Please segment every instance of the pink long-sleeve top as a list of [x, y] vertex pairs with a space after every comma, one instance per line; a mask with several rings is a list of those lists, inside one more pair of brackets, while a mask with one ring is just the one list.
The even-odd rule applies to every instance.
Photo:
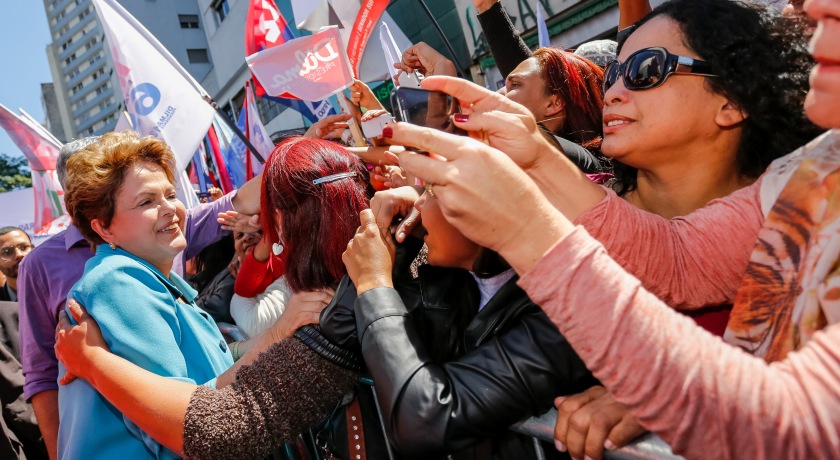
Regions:
[[[729, 283], [717, 290], [706, 289], [711, 279], [729, 280], [738, 271], [746, 273], [735, 297], [734, 321], [758, 330], [738, 329], [740, 340], [753, 339], [762, 346], [747, 353], [696, 327], [690, 319], [673, 311], [640, 283], [608, 255], [606, 248], [580, 227], [559, 241], [519, 282], [532, 299], [542, 307], [594, 373], [622, 404], [626, 404], [645, 426], [668, 441], [675, 452], [691, 458], [840, 458], [840, 271], [836, 267], [840, 251], [840, 191], [840, 132], [833, 131], [774, 164], [759, 185], [723, 200], [725, 206], [712, 206], [704, 224], [682, 233], [649, 216], [650, 233], [631, 247], [611, 254], [636, 254], [628, 263], [637, 274], [661, 269], [658, 264], [668, 265], [675, 276], [713, 295], [730, 296], [736, 291]], [[756, 234], [751, 226], [743, 226], [741, 217], [757, 211], [767, 216], [746, 269], [737, 270], [728, 246]], [[697, 301], [690, 289], [670, 294], [687, 305]], [[686, 274], [705, 262], [705, 266], [694, 275], [706, 275], [716, 264], [725, 267], [697, 281]], [[769, 365], [761, 356], [779, 359]]]
[[[708, 205], [684, 217], [665, 219], [639, 209], [616, 195], [614, 191], [608, 189], [606, 198], [579, 216], [575, 223], [582, 226], [606, 248], [611, 257], [629, 272], [641, 279], [645, 288], [677, 310], [692, 310], [711, 305], [732, 303], [764, 219], [759, 198], [761, 184], [760, 180], [724, 198], [711, 201]], [[721, 226], [720, 222], [738, 222], [734, 228]]]

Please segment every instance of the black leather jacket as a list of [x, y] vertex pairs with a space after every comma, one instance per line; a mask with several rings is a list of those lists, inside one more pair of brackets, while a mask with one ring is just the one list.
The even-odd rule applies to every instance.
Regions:
[[[516, 284], [516, 277], [506, 283], [481, 311], [476, 312], [480, 297], [475, 282], [467, 271], [426, 266], [420, 268], [420, 286], [395, 276], [397, 289], [376, 288], [355, 299], [354, 313], [364, 359], [375, 385], [386, 431], [396, 450], [403, 456], [429, 458], [450, 453], [455, 458], [535, 458], [533, 439], [510, 432], [507, 427], [521, 419], [540, 414], [549, 409], [556, 396], [579, 392], [597, 383], [565, 339], [542, 311]], [[347, 328], [347, 310], [333, 309], [322, 316], [323, 333], [344, 346], [359, 346], [356, 337]], [[466, 308], [469, 322], [454, 338], [452, 332], [459, 329], [452, 321], [454, 310]], [[345, 306], [354, 295], [340, 288]], [[549, 458], [558, 454], [552, 446], [544, 445]], [[342, 321], [329, 321], [337, 316], [344, 317]], [[341, 284], [355, 291], [346, 281]]]

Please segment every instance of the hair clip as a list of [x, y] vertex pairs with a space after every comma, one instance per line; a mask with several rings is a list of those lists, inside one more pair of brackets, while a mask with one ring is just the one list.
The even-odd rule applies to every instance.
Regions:
[[326, 176], [313, 180], [312, 183], [316, 185], [327, 183], [347, 178], [356, 177], [357, 173], [354, 171], [352, 172], [348, 172], [335, 174]]

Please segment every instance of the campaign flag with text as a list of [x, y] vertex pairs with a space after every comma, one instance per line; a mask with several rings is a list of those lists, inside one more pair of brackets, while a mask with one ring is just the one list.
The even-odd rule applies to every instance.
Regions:
[[384, 80], [389, 79], [389, 71], [383, 63], [383, 49], [379, 40], [368, 41], [375, 25], [381, 22], [387, 23], [399, 48], [405, 50], [413, 44], [385, 10], [389, 1], [383, 0], [291, 0], [297, 27], [315, 33], [326, 26], [336, 26], [340, 29], [343, 42], [355, 76], [365, 82]]
[[[246, 22], [245, 39], [245, 45], [246, 57], [257, 52], [283, 44], [295, 38], [293, 32], [273, 0], [249, 0], [249, 9]], [[326, 100], [307, 102], [296, 99], [280, 98], [267, 95], [261, 84], [255, 78], [254, 90], [257, 97], [265, 97], [275, 102], [291, 108], [299, 112], [312, 123], [334, 112], [332, 105]]]
[[310, 36], [297, 38], [275, 47], [267, 49], [246, 57], [247, 62], [253, 73], [269, 95], [306, 100], [320, 100], [339, 92], [353, 84], [353, 76], [341, 40], [338, 29], [333, 26]]
[[28, 161], [32, 178], [35, 208], [34, 228], [35, 234], [55, 233], [66, 227], [66, 219], [57, 222], [64, 222], [60, 225], [53, 225], [54, 221], [66, 213], [63, 201], [63, 192], [55, 170], [61, 144], [39, 124], [35, 123], [25, 116], [17, 115], [0, 103], [0, 127], [4, 128], [12, 140], [20, 149]]
[[115, 0], [92, 0], [106, 37], [114, 61], [114, 65], [125, 100], [125, 105], [133, 128], [142, 135], [151, 135], [166, 141], [174, 153], [179, 171], [185, 170], [210, 127], [215, 111], [204, 99], [207, 93], [162, 45], [158, 40]]

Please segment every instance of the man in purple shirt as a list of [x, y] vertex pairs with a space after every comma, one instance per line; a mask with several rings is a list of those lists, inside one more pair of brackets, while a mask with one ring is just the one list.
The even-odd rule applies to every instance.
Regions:
[[[82, 277], [86, 261], [94, 255], [89, 244], [75, 226], [71, 225], [34, 249], [20, 264], [18, 282], [18, 300], [20, 307], [20, 330], [22, 365], [25, 378], [24, 395], [31, 402], [51, 458], [56, 459], [58, 427], [58, 362], [54, 354], [55, 332], [59, 311], [65, 306], [69, 289]], [[194, 257], [204, 248], [222, 238], [226, 233], [216, 221], [218, 213], [233, 210], [246, 214], [256, 214], [259, 209], [260, 175], [247, 183], [239, 190], [230, 193], [215, 201], [187, 210], [185, 232], [187, 247], [174, 261], [173, 270], [180, 275], [184, 274], [186, 261]], [[62, 148], [57, 167], [60, 182], [64, 188], [66, 159], [92, 143], [98, 141], [99, 137], [90, 137], [68, 143]]]

